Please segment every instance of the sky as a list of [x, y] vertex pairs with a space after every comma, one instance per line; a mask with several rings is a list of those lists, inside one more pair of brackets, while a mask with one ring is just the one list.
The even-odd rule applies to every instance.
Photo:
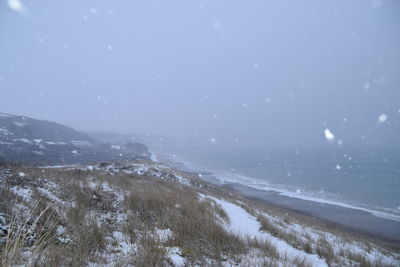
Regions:
[[213, 145], [265, 147], [385, 146], [400, 146], [400, 0], [317, 1], [217, 0], [213, 1], [197, 0], [190, 1], [78, 0], [61, 1], [43, 0], [0, 0], [0, 112], [16, 114], [59, 122], [80, 130], [98, 130], [125, 133], [146, 133]]

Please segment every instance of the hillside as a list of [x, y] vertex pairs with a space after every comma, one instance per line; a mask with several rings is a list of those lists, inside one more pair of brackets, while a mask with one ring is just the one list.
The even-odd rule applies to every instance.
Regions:
[[311, 220], [305, 220], [288, 211], [280, 211], [267, 206], [259, 206], [224, 189], [199, 180], [195, 177], [172, 169], [165, 165], [148, 161], [136, 161], [128, 163], [117, 163], [49, 168], [28, 167], [2, 164], [0, 168], [0, 266], [291, 266], [400, 266], [400, 255], [393, 250], [375, 241], [328, 228]]
[[103, 142], [71, 128], [57, 123], [8, 114], [0, 113], [0, 161], [11, 162], [17, 162], [42, 165], [73, 164], [120, 160], [129, 160], [150, 157], [145, 145], [134, 143], [126, 146]]

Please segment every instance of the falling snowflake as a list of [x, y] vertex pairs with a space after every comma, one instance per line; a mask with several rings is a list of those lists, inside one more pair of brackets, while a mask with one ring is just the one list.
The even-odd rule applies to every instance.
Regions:
[[254, 69], [255, 67], [256, 69], [260, 67], [259, 66], [256, 62], [254, 65]]
[[378, 123], [381, 124], [385, 123], [387, 121], [388, 117], [386, 114], [381, 114], [378, 118]]
[[110, 45], [109, 44], [107, 48], [109, 48], [107, 49], [111, 51], [112, 49], [113, 51], [113, 47]]
[[213, 18], [212, 21], [212, 25], [214, 29], [214, 30], [218, 31], [222, 30], [222, 24], [219, 19], [215, 18]]
[[19, 172], [18, 175], [20, 177], [24, 177], [27, 175], [23, 172]]
[[337, 164], [336, 167], [337, 170], [341, 170], [342, 169], [341, 165]]
[[26, 8], [20, 0], [8, 0], [8, 7], [14, 11], [19, 13], [22, 14], [26, 13], [27, 9]]
[[328, 128], [324, 130], [324, 134], [326, 139], [328, 140], [326, 141], [333, 141], [335, 138], [335, 136]]
[[243, 102], [242, 105], [242, 106], [246, 108], [247, 106], [248, 108], [248, 103], [247, 102]]
[[271, 102], [271, 101], [269, 98], [265, 98], [265, 103], [270, 104]]
[[370, 89], [370, 83], [365, 83], [364, 86], [365, 91], [366, 90]]
[[215, 138], [211, 138], [210, 141], [215, 144], [217, 143], [217, 140]]

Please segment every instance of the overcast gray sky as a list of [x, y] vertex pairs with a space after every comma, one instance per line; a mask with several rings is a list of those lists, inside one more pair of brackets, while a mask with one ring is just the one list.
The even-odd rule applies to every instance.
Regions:
[[55, 121], [83, 130], [106, 130], [120, 132], [143, 132], [233, 146], [237, 144], [270, 146], [305, 145], [326, 145], [324, 132], [327, 128], [335, 137], [335, 142], [342, 140], [344, 145], [376, 144], [400, 144], [400, 1], [346, 1], [260, 1], [167, 1], [99, 0], [93, 1], [71, 0], [65, 1], [43, 0], [0, 0], [0, 111]]

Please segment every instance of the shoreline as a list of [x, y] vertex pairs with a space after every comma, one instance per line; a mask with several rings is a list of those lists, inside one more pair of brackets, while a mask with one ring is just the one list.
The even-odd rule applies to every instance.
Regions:
[[361, 210], [343, 207], [330, 204], [311, 201], [280, 195], [279, 192], [271, 191], [259, 190], [238, 184], [226, 184], [221, 186], [235, 192], [247, 199], [264, 205], [271, 206], [284, 210], [288, 210], [313, 219], [317, 219], [326, 224], [357, 235], [361, 235], [398, 246], [400, 246], [400, 222], [382, 218]]
[[365, 210], [339, 205], [332, 203], [321, 202], [284, 195], [278, 191], [257, 189], [238, 183], [223, 183], [217, 178], [213, 172], [209, 171], [190, 169], [185, 163], [167, 158], [160, 159], [156, 156], [158, 160], [188, 174], [205, 181], [235, 192], [247, 199], [268, 206], [273, 206], [279, 209], [290, 211], [315, 219], [319, 220], [323, 223], [348, 232], [382, 241], [396, 246], [400, 246], [400, 222], [375, 215]]
[[237, 183], [220, 183], [218, 179], [210, 172], [198, 172], [190, 171], [189, 173], [203, 180], [217, 185], [232, 191], [249, 200], [257, 202], [264, 205], [271, 206], [281, 209], [297, 213], [311, 218], [320, 220], [324, 223], [358, 235], [361, 235], [381, 241], [400, 246], [400, 222], [380, 217], [366, 211], [360, 209], [331, 204], [282, 195], [279, 191], [257, 189]]

